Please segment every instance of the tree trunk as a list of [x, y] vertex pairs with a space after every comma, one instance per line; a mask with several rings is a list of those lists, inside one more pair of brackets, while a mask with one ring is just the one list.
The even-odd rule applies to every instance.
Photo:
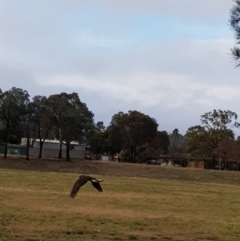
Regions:
[[67, 142], [66, 145], [66, 160], [69, 161], [70, 161], [70, 143]]
[[29, 141], [30, 143], [29, 138], [29, 131], [27, 134], [27, 142], [26, 155], [26, 160], [30, 161], [29, 160], [29, 148], [30, 144]]
[[59, 135], [60, 133], [59, 138], [59, 153], [58, 158], [61, 159], [62, 159], [62, 140], [61, 129], [59, 129]]
[[37, 158], [41, 159], [42, 155], [42, 151], [44, 142], [40, 140], [40, 146], [39, 153], [39, 157]]
[[216, 160], [215, 156], [212, 156], [212, 164], [211, 168], [214, 169], [215, 169], [216, 161]]
[[135, 164], [136, 158], [136, 147], [131, 147], [132, 163], [133, 161]]
[[42, 153], [43, 145], [48, 135], [50, 125], [49, 127], [48, 125], [47, 131], [43, 140], [41, 137], [41, 129], [39, 125], [38, 130], [38, 134], [40, 142], [39, 157], [37, 158], [41, 159], [42, 157]]
[[42, 155], [42, 151], [43, 143], [41, 137], [41, 129], [39, 121], [38, 124], [38, 136], [40, 141], [40, 145], [39, 154], [38, 158], [41, 159]]
[[9, 120], [7, 120], [6, 131], [5, 145], [4, 154], [4, 158], [7, 158], [8, 142], [9, 130]]

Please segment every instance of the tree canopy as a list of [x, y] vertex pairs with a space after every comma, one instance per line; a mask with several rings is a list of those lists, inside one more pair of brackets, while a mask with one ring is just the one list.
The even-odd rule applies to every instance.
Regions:
[[120, 140], [122, 147], [125, 151], [131, 157], [132, 161], [136, 161], [137, 156], [144, 150], [147, 148], [149, 143], [155, 138], [157, 131], [158, 124], [157, 124], [156, 120], [140, 112], [136, 111], [130, 111], [127, 113], [120, 112], [114, 115], [110, 124], [110, 128], [113, 134], [116, 138]]
[[29, 96], [28, 92], [19, 88], [14, 87], [9, 90], [4, 92], [0, 91], [0, 119], [4, 125], [5, 126], [5, 130], [4, 137], [5, 145], [4, 158], [8, 157], [7, 156], [7, 147], [9, 140], [9, 136], [19, 131], [20, 122], [24, 119], [24, 116], [26, 113], [27, 108], [26, 108], [29, 101]]
[[50, 136], [50, 132], [52, 129], [52, 121], [51, 114], [49, 106], [47, 97], [38, 95], [34, 97], [33, 97], [32, 101], [33, 115], [33, 120], [36, 126], [36, 130], [37, 134], [36, 134], [35, 138], [38, 138], [40, 142], [39, 154], [39, 158], [43, 157], [42, 156], [42, 149], [45, 141], [48, 136]]
[[138, 161], [144, 161], [145, 158], [158, 158], [163, 155], [168, 158], [175, 160], [187, 159], [189, 156], [197, 160], [210, 160], [214, 163], [219, 160], [227, 160], [240, 159], [239, 138], [235, 139], [233, 128], [239, 128], [238, 116], [235, 112], [228, 110], [217, 110], [215, 109], [200, 116], [200, 125], [195, 125], [189, 128], [185, 135], [181, 134], [177, 128], [168, 134], [165, 130], [158, 130], [158, 124], [156, 120], [148, 115], [135, 110], [130, 110], [125, 113], [121, 111], [113, 115], [110, 124], [105, 127], [103, 121], [94, 122], [94, 115], [88, 108], [86, 104], [81, 101], [77, 93], [63, 93], [51, 95], [48, 97], [36, 95], [30, 100], [28, 92], [19, 88], [14, 87], [9, 90], [3, 92], [0, 88], [0, 140], [5, 144], [4, 153], [4, 157], [7, 157], [8, 143], [20, 143], [21, 137], [27, 137], [27, 152], [26, 159], [29, 160], [29, 148], [37, 138], [40, 140], [39, 158], [41, 158], [41, 152], [46, 138], [59, 140], [59, 153], [58, 157], [62, 158], [62, 146], [66, 145], [66, 159], [70, 161], [70, 152], [73, 148], [72, 143], [79, 145], [84, 144], [90, 147], [91, 152], [98, 158], [103, 154], [113, 155], [118, 154], [122, 160], [135, 162]]
[[66, 144], [66, 156], [67, 160], [70, 160], [70, 156], [71, 142], [72, 141], [84, 142], [90, 135], [91, 131], [94, 128], [93, 113], [89, 111], [85, 103], [81, 102], [79, 97], [77, 93], [68, 94], [66, 93], [61, 93], [57, 95], [53, 95], [49, 97], [49, 104], [51, 112], [52, 123], [54, 127], [54, 134], [55, 138], [59, 140], [60, 144], [59, 154], [59, 158], [63, 157], [62, 156], [62, 144]]
[[212, 112], [208, 112], [202, 115], [200, 120], [202, 124], [201, 126], [194, 126], [189, 128], [186, 134], [187, 141], [188, 145], [188, 150], [192, 157], [204, 159], [212, 159], [213, 163], [218, 160], [226, 160], [232, 151], [232, 147], [234, 146], [234, 134], [232, 128], [235, 127], [239, 127], [239, 123], [237, 121], [237, 114], [231, 111], [213, 110]]

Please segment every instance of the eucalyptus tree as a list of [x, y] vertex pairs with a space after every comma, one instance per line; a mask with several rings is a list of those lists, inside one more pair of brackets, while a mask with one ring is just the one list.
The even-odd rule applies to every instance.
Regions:
[[158, 158], [163, 155], [165, 156], [168, 155], [170, 142], [168, 133], [165, 131], [157, 131], [155, 136], [147, 145], [147, 146], [146, 150], [142, 152], [139, 156], [140, 158], [141, 156], [141, 160], [145, 160], [147, 158]]
[[207, 130], [205, 130], [205, 128], [199, 125], [198, 125], [188, 128], [188, 129], [185, 136], [186, 138], [188, 153], [190, 153], [191, 157], [195, 159], [207, 159], [211, 156], [211, 152], [209, 136]]
[[42, 155], [42, 151], [44, 143], [46, 139], [49, 135], [52, 128], [52, 123], [51, 112], [48, 105], [48, 99], [44, 96], [40, 96], [38, 95], [33, 97], [32, 105], [33, 111], [33, 115], [34, 121], [36, 125], [37, 133], [36, 137], [39, 139], [40, 146], [39, 151], [39, 159], [41, 159]]
[[137, 157], [140, 153], [144, 151], [148, 148], [148, 144], [153, 140], [156, 135], [158, 125], [155, 119], [154, 119], [149, 116], [137, 111], [128, 111], [128, 113], [119, 112], [113, 116], [109, 127], [112, 132], [112, 138], [114, 138], [114, 133], [116, 137], [120, 142], [123, 150], [130, 153], [131, 158], [134, 163]]
[[169, 150], [170, 142], [168, 133], [165, 131], [157, 131], [155, 138], [154, 138], [150, 144], [150, 146], [153, 150], [156, 156], [157, 155], [164, 155], [168, 154]]
[[56, 95], [50, 95], [48, 98], [48, 107], [51, 114], [50, 113], [51, 119], [51, 121], [53, 125], [52, 135], [53, 133], [54, 137], [54, 138], [59, 140], [59, 151], [58, 158], [62, 159], [62, 130], [65, 126], [64, 119], [65, 114], [67, 111], [66, 100], [65, 102], [63, 96], [59, 94], [54, 94]]
[[176, 127], [169, 135], [170, 146], [173, 148], [179, 148], [181, 147], [184, 140], [184, 136], [180, 134], [178, 129]]
[[224, 111], [219, 109], [219, 110], [214, 109], [212, 112], [208, 112], [202, 115], [200, 120], [202, 124], [206, 130], [227, 130], [231, 129], [235, 127], [239, 128], [239, 122], [237, 122], [238, 117], [236, 113], [232, 111], [228, 110], [226, 111], [225, 109]]
[[91, 136], [89, 144], [90, 144], [90, 149], [93, 154], [95, 154], [97, 160], [98, 158], [99, 160], [100, 154], [104, 154], [115, 155], [115, 154], [120, 152], [121, 150], [121, 148], [118, 142], [119, 140], [115, 134], [114, 136], [114, 134], [110, 128], [106, 128], [103, 124], [103, 122], [97, 122], [97, 123]]
[[23, 119], [26, 111], [26, 107], [29, 102], [29, 96], [28, 92], [19, 88], [14, 87], [9, 90], [4, 92], [0, 91], [0, 119], [5, 127], [5, 137], [4, 139], [5, 143], [4, 154], [4, 158], [7, 158], [7, 153], [9, 138], [10, 133], [11, 133], [15, 130], [13, 129], [19, 128], [20, 123]]
[[50, 109], [55, 138], [59, 139], [59, 158], [62, 158], [62, 144], [66, 144], [66, 159], [70, 160], [71, 141], [75, 141], [79, 142], [85, 142], [90, 135], [94, 125], [93, 118], [94, 116], [92, 112], [88, 110], [86, 103], [81, 102], [79, 97], [77, 93], [68, 94], [66, 93], [60, 93], [60, 94], [49, 96], [48, 101], [48, 105]]
[[169, 153], [168, 151], [169, 156], [173, 159], [181, 159], [185, 157], [186, 148], [186, 144], [185, 137], [181, 134], [180, 134], [178, 129], [176, 127], [169, 135]]
[[223, 159], [225, 157], [227, 149], [227, 143], [233, 140], [234, 140], [234, 134], [232, 130], [232, 128], [236, 127], [237, 129], [239, 126], [239, 122], [236, 121], [238, 117], [236, 113], [229, 110], [225, 111], [219, 110], [215, 110], [215, 108], [212, 112], [208, 112], [201, 116], [201, 122], [203, 126], [208, 132], [209, 135], [211, 152], [214, 160], [217, 158]]
[[123, 150], [125, 149], [126, 150], [124, 143], [124, 139], [122, 135], [122, 132], [120, 127], [116, 125], [109, 125], [104, 133], [104, 135], [107, 135], [108, 150], [108, 151], [111, 155], [115, 155], [119, 153]]
[[208, 112], [202, 115], [200, 120], [202, 125], [192, 127], [188, 129], [186, 136], [189, 149], [191, 155], [196, 157], [208, 159], [212, 158], [213, 164], [219, 160], [226, 160], [230, 153], [233, 146], [234, 138], [233, 128], [238, 128], [239, 124], [237, 121], [237, 114], [229, 110], [225, 111], [221, 110], [213, 110], [212, 112]]
[[32, 142], [31, 140], [33, 140], [36, 138], [37, 132], [37, 126], [35, 120], [35, 111], [33, 102], [30, 102], [26, 103], [26, 106], [23, 117], [20, 123], [20, 127], [24, 136], [26, 136], [27, 141], [26, 150], [26, 160], [29, 160], [29, 149]]
[[103, 122], [97, 122], [94, 126], [93, 133], [92, 133], [89, 141], [90, 147], [91, 152], [96, 155], [96, 159], [99, 159], [99, 155], [104, 153], [108, 135], [106, 134], [107, 132], [105, 127], [103, 124]]

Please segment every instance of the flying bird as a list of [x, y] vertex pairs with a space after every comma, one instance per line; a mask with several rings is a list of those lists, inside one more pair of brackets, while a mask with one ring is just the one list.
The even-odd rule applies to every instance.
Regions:
[[100, 192], [102, 192], [102, 189], [99, 182], [100, 182], [104, 181], [99, 179], [93, 178], [95, 177], [81, 175], [78, 180], [77, 180], [73, 186], [70, 194], [70, 198], [75, 198], [80, 188], [84, 185], [89, 181], [90, 181], [95, 188]]

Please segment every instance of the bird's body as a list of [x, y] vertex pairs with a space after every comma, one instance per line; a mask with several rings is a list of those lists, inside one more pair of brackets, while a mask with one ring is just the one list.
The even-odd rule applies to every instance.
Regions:
[[70, 195], [71, 198], [75, 198], [78, 192], [81, 187], [81, 186], [85, 185], [89, 180], [95, 188], [100, 192], [102, 192], [102, 189], [99, 183], [100, 182], [101, 182], [103, 181], [90, 176], [86, 176], [82, 175], [80, 176], [79, 177], [79, 178], [75, 183], [72, 188]]

